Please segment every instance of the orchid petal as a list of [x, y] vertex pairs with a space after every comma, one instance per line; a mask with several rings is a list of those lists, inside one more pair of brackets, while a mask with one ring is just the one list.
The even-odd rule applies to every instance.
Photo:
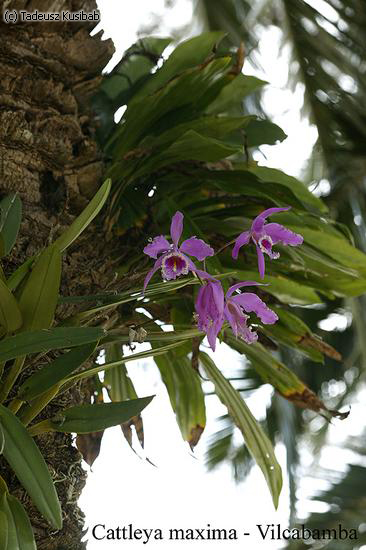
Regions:
[[218, 333], [221, 327], [220, 326], [219, 330], [215, 330], [218, 328], [213, 325], [207, 330], [207, 338], [212, 351], [215, 351], [216, 345], [216, 341]]
[[232, 251], [232, 257], [233, 259], [237, 259], [240, 248], [244, 245], [248, 244], [251, 235], [250, 231], [244, 231], [236, 239], [234, 247]]
[[224, 318], [223, 314], [224, 310], [224, 294], [220, 281], [211, 282], [211, 281], [199, 289], [195, 305], [195, 309], [198, 316], [198, 320], [197, 324], [199, 329], [206, 332], [211, 349], [214, 351], [216, 344], [216, 338], [222, 326]]
[[181, 212], [177, 211], [174, 215], [171, 222], [170, 232], [172, 240], [175, 246], [177, 247], [180, 238], [183, 230], [183, 220], [184, 216]]
[[193, 236], [183, 242], [179, 249], [181, 251], [185, 253], [195, 257], [200, 261], [204, 260], [206, 257], [214, 255], [214, 251], [212, 247], [205, 243], [202, 239], [198, 239], [197, 237]]
[[258, 341], [258, 335], [256, 331], [252, 330], [252, 326], [242, 325], [241, 324], [239, 334], [240, 338], [244, 340], [246, 343], [251, 344]]
[[245, 292], [234, 296], [231, 299], [234, 303], [239, 304], [247, 313], [254, 312], [260, 318], [263, 323], [268, 324], [274, 324], [278, 319], [277, 314], [270, 309], [257, 295], [253, 293], [249, 293]]
[[222, 316], [215, 321], [212, 325], [207, 328], [206, 332], [208, 341], [212, 351], [215, 351], [216, 345], [216, 341], [218, 334], [220, 331], [222, 327], [224, 319], [222, 314]]
[[276, 207], [270, 208], [265, 210], [261, 213], [254, 219], [252, 224], [251, 231], [257, 233], [262, 231], [265, 220], [268, 216], [272, 215], [272, 214], [291, 209], [290, 205], [287, 207]]
[[227, 304], [225, 308], [225, 317], [230, 324], [234, 334], [237, 338], [238, 336], [249, 344], [257, 341], [258, 337], [257, 333], [254, 330], [253, 332], [251, 327], [247, 325], [248, 316], [243, 314], [239, 306], [231, 299]]
[[226, 319], [229, 323], [232, 329], [235, 336], [236, 338], [238, 334], [238, 324], [236, 316], [232, 313], [227, 305], [225, 306], [224, 315]]
[[229, 288], [226, 294], [226, 298], [230, 298], [235, 291], [236, 290], [244, 286], [268, 286], [268, 283], [262, 283], [251, 281], [246, 281], [244, 282], [236, 283]]
[[157, 271], [158, 271], [162, 264], [163, 258], [165, 256], [162, 256], [156, 261], [153, 267], [148, 273], [145, 278], [143, 288], [143, 293], [145, 293], [146, 288], [150, 280], [155, 273]]
[[212, 291], [212, 296], [218, 311], [219, 315], [222, 316], [224, 309], [224, 292], [223, 290], [220, 282], [216, 282], [218, 283], [214, 283], [211, 285]]
[[144, 254], [145, 254], [155, 259], [156, 259], [159, 254], [168, 250], [170, 246], [169, 242], [162, 235], [154, 238], [152, 242], [147, 245], [143, 250]]
[[303, 237], [299, 234], [295, 233], [281, 225], [277, 223], [270, 223], [265, 225], [264, 229], [265, 233], [271, 237], [273, 244], [275, 244], [279, 242], [284, 245], [297, 246], [303, 244]]
[[224, 309], [224, 292], [221, 285], [220, 281], [214, 281], [202, 286], [199, 290], [196, 301], [196, 310], [199, 315], [201, 315], [205, 312], [210, 314], [214, 323], [217, 320], [222, 318]]
[[258, 268], [261, 280], [262, 279], [264, 278], [265, 270], [265, 262], [264, 255], [262, 251], [259, 246], [256, 246], [258, 261]]

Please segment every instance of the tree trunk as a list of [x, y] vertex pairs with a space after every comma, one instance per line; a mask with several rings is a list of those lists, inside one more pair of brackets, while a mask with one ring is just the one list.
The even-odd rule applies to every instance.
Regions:
[[[2, 21], [0, 27], [0, 190], [1, 196], [17, 190], [23, 202], [23, 219], [20, 234], [11, 255], [4, 264], [7, 276], [27, 258], [36, 253], [66, 227], [87, 203], [99, 187], [103, 177], [103, 161], [94, 138], [93, 117], [88, 104], [101, 79], [101, 71], [114, 51], [111, 41], [101, 41], [100, 34], [90, 38], [89, 33], [96, 23], [63, 22], [6, 24]], [[36, 438], [54, 479], [63, 510], [64, 526], [61, 532], [52, 532], [47, 524], [36, 512], [32, 504], [3, 461], [1, 473], [12, 491], [23, 503], [31, 519], [39, 549], [75, 550], [85, 547], [81, 542], [84, 517], [76, 505], [85, 481], [85, 474], [81, 467], [80, 455], [71, 442], [71, 437], [61, 434], [50, 434]], [[69, 251], [63, 265], [62, 289], [64, 294], [90, 294], [102, 290], [111, 278], [111, 262], [106, 261], [112, 242], [107, 248], [100, 228], [93, 224], [88, 231]], [[96, 6], [94, 0], [34, 1], [14, 1], [0, 0], [1, 14], [6, 9], [46, 12], [77, 11], [92, 11]], [[53, 411], [59, 407], [80, 402], [86, 394], [79, 388], [63, 395], [52, 405]]]

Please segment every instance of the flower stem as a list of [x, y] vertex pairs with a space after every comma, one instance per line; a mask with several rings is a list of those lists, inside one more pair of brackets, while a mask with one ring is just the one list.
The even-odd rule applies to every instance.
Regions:
[[216, 256], [226, 248], [231, 245], [235, 243], [236, 239], [233, 239], [233, 240], [221, 247], [215, 254], [215, 256]]

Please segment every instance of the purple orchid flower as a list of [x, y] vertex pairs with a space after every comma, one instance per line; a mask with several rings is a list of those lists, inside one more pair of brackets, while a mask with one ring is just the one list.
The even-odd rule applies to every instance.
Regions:
[[209, 343], [212, 350], [215, 351], [216, 341], [217, 336], [222, 327], [224, 319], [224, 292], [220, 282], [214, 279], [200, 287], [195, 304], [197, 319], [197, 325], [200, 331], [206, 332]]
[[236, 240], [232, 253], [232, 258], [237, 259], [240, 248], [249, 243], [251, 238], [256, 246], [258, 261], [258, 267], [260, 276], [263, 280], [265, 272], [265, 265], [264, 254], [266, 254], [272, 259], [276, 259], [281, 255], [277, 252], [272, 251], [272, 246], [278, 243], [285, 245], [296, 246], [303, 244], [303, 237], [291, 231], [278, 223], [264, 223], [267, 217], [275, 213], [288, 210], [292, 207], [287, 207], [277, 208], [275, 207], [267, 209], [257, 216], [253, 221], [250, 230], [242, 232]]
[[220, 331], [225, 320], [228, 321], [236, 337], [239, 337], [249, 344], [257, 341], [258, 335], [248, 323], [249, 316], [245, 313], [255, 312], [256, 314], [264, 324], [274, 324], [279, 318], [256, 294], [247, 292], [233, 295], [236, 290], [244, 286], [257, 286], [261, 284], [251, 281], [241, 282], [234, 285], [229, 288], [224, 300], [224, 292], [220, 282], [216, 280], [212, 280], [203, 286], [199, 290], [195, 305], [196, 312], [198, 320], [197, 325], [200, 330], [206, 332], [211, 349], [215, 351], [217, 335]]
[[170, 233], [173, 243], [172, 244], [162, 235], [155, 237], [142, 251], [152, 258], [157, 259], [153, 267], [148, 273], [144, 282], [143, 291], [145, 292], [146, 287], [154, 273], [160, 269], [164, 280], [170, 280], [175, 279], [179, 276], [188, 274], [189, 270], [205, 278], [207, 274], [196, 267], [194, 263], [187, 255], [188, 254], [196, 258], [201, 261], [210, 256], [214, 256], [214, 250], [202, 240], [194, 236], [186, 240], [179, 246], [178, 245], [183, 229], [183, 214], [178, 211], [174, 214], [171, 222]]

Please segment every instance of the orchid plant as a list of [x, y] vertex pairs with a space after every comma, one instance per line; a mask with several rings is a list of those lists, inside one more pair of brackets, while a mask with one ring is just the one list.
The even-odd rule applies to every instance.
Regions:
[[[214, 249], [202, 240], [194, 236], [187, 239], [179, 246], [179, 242], [183, 229], [183, 214], [177, 210], [172, 219], [170, 230], [172, 244], [162, 235], [156, 237], [144, 248], [143, 253], [157, 260], [145, 279], [143, 288], [144, 292], [152, 276], [160, 269], [163, 280], [171, 280], [191, 272], [198, 276], [202, 285], [198, 292], [195, 304], [197, 327], [202, 331], [206, 333], [210, 347], [215, 351], [217, 337], [222, 328], [225, 321], [229, 323], [235, 336], [250, 344], [257, 341], [258, 335], [251, 324], [248, 313], [254, 312], [263, 324], [273, 324], [278, 320], [278, 316], [253, 292], [236, 293], [241, 287], [256, 286], [263, 284], [253, 281], [243, 281], [230, 286], [225, 295], [220, 281], [212, 276], [204, 270], [199, 269], [188, 256], [194, 256], [199, 262], [215, 254]], [[297, 246], [302, 244], [303, 240], [302, 236], [291, 231], [278, 223], [265, 223], [268, 216], [292, 208], [287, 207], [267, 209], [258, 215], [253, 221], [250, 230], [243, 231], [236, 239], [232, 254], [233, 259], [237, 259], [241, 247], [253, 241], [257, 249], [259, 275], [262, 280], [265, 274], [265, 266], [264, 253], [272, 259], [279, 258], [279, 253], [272, 251], [272, 246], [279, 243], [284, 245]]]

